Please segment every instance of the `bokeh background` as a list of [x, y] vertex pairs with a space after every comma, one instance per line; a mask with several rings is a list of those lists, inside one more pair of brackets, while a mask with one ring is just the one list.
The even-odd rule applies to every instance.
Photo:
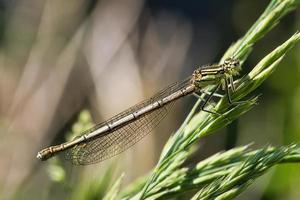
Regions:
[[[83, 120], [89, 127], [92, 122], [98, 123], [150, 96], [160, 89], [191, 74], [197, 66], [218, 61], [226, 49], [247, 31], [270, 2], [265, 0], [216, 1], [142, 0], [75, 0], [71, 1], [49, 0], [0, 0], [0, 195], [1, 199], [99, 199], [122, 172], [125, 172], [124, 187], [151, 170], [157, 161], [161, 150], [170, 135], [178, 128], [195, 101], [192, 96], [178, 102], [174, 109], [155, 131], [125, 153], [98, 164], [87, 166], [74, 166], [63, 160], [63, 155], [43, 163], [36, 159], [36, 152], [46, 146], [63, 142], [67, 139], [72, 131], [82, 128], [74, 126], [78, 120]], [[225, 129], [199, 142], [199, 149], [186, 165], [191, 165], [218, 151], [254, 142], [252, 148], [262, 147], [267, 144], [280, 145], [300, 142], [300, 136], [300, 48], [296, 47], [284, 60], [277, 71], [255, 92], [262, 95], [258, 106]], [[239, 199], [284, 199], [295, 200], [300, 198], [300, 165], [295, 164], [291, 165], [286, 164], [275, 168], [255, 182]], [[299, 9], [284, 18], [278, 26], [256, 45], [254, 50], [245, 64], [242, 73], [246, 73], [265, 55], [292, 35], [299, 27], [300, 14]]]

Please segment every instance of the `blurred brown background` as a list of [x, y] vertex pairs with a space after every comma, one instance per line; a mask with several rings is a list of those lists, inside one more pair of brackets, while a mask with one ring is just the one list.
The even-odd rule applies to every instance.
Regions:
[[[42, 162], [36, 159], [36, 152], [44, 147], [65, 141], [65, 133], [69, 131], [83, 109], [89, 109], [95, 123], [102, 121], [146, 98], [171, 83], [186, 78], [197, 66], [218, 61], [229, 45], [241, 37], [260, 15], [270, 1], [263, 0], [218, 1], [140, 0], [77, 0], [69, 1], [47, 0], [1, 0], [0, 5], [0, 173], [0, 199], [75, 199], [77, 188], [92, 181], [100, 180], [111, 166], [116, 166], [112, 177], [113, 181], [123, 170], [126, 174], [124, 185], [127, 185], [138, 177], [147, 173], [156, 163], [163, 145], [184, 119], [195, 100], [192, 96], [179, 102], [167, 118], [155, 131], [129, 150], [114, 158], [95, 165], [80, 167], [71, 165], [58, 158], [65, 171], [64, 183], [56, 182], [49, 175], [49, 166], [52, 161]], [[300, 115], [300, 59], [298, 46], [282, 63], [279, 69], [256, 93], [262, 93], [259, 105], [225, 130], [202, 141], [198, 152], [189, 162], [195, 163], [217, 151], [248, 143], [255, 142], [253, 148], [268, 144], [281, 145], [300, 141], [300, 126], [298, 122]], [[258, 180], [240, 199], [299, 199], [300, 165], [286, 165], [278, 167]], [[242, 73], [245, 73], [266, 54], [294, 33], [299, 26], [299, 9], [286, 17], [275, 29], [256, 45]]]

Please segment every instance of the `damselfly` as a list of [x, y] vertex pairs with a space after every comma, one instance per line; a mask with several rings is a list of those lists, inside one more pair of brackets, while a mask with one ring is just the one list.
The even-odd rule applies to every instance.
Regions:
[[44, 161], [60, 152], [66, 151], [66, 159], [71, 161], [74, 164], [81, 165], [95, 163], [109, 158], [124, 151], [144, 137], [148, 133], [162, 120], [167, 113], [171, 105], [178, 99], [187, 95], [200, 92], [208, 86], [216, 86], [205, 101], [202, 107], [203, 110], [217, 115], [217, 113], [203, 109], [205, 105], [214, 94], [217, 89], [221, 86], [222, 89], [227, 91], [228, 100], [231, 103], [229, 88], [234, 92], [233, 76], [237, 75], [240, 69], [240, 62], [236, 59], [230, 58], [225, 60], [223, 64], [214, 64], [201, 67], [195, 70], [191, 76], [182, 82], [173, 84], [159, 92], [151, 98], [140, 103], [132, 107], [104, 122], [99, 124], [92, 128], [86, 131], [80, 136], [71, 141], [58, 145], [46, 148], [37, 153], [37, 158]]

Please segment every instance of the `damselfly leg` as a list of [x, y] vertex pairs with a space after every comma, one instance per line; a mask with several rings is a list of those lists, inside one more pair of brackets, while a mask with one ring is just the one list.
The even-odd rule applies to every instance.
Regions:
[[201, 107], [201, 110], [208, 113], [213, 114], [220, 116], [223, 115], [219, 113], [214, 111], [209, 110], [205, 108], [207, 104], [209, 104], [210, 101], [220, 86], [220, 84], [218, 84], [212, 91], [209, 95], [205, 100]]
[[230, 89], [231, 87], [231, 91], [234, 92], [235, 92], [235, 87], [234, 85], [232, 76], [229, 77], [229, 82], [227, 78], [225, 80], [225, 88], [227, 95], [228, 103], [231, 105], [237, 105], [246, 103], [249, 101], [233, 101], [231, 96]]

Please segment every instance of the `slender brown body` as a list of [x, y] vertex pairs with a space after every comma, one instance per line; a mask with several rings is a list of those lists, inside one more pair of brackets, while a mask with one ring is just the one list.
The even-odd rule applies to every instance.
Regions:
[[38, 153], [37, 157], [42, 160], [46, 160], [51, 157], [55, 155], [57, 153], [62, 151], [73, 147], [74, 146], [92, 139], [96, 137], [102, 136], [114, 130], [126, 125], [131, 122], [154, 110], [166, 105], [167, 104], [177, 99], [192, 93], [195, 91], [195, 85], [191, 84], [186, 87], [164, 98], [138, 110], [118, 120], [113, 123], [107, 123], [98, 129], [95, 130], [89, 133], [83, 135], [69, 142], [63, 143], [59, 145], [49, 147], [44, 149], [39, 152]]

